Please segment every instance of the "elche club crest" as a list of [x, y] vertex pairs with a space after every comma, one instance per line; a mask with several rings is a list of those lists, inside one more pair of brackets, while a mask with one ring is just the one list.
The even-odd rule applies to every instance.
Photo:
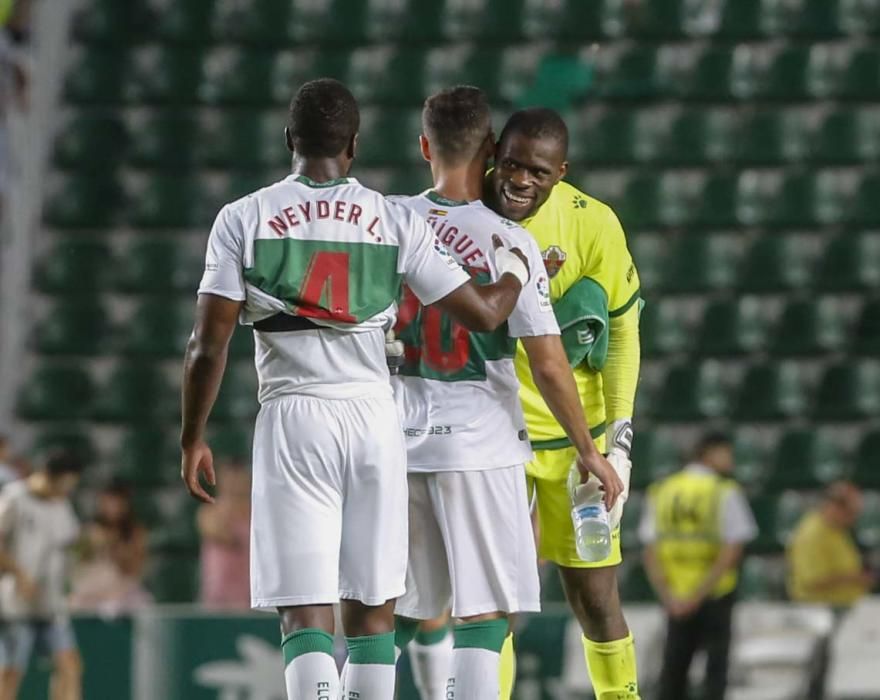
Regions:
[[567, 259], [566, 253], [558, 246], [552, 245], [542, 252], [542, 256], [547, 273], [551, 279], [557, 274]]

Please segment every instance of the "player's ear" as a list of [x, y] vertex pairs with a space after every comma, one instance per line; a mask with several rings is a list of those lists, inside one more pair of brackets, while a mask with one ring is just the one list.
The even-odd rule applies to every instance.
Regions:
[[484, 146], [485, 156], [487, 160], [494, 160], [495, 155], [497, 148], [494, 132], [490, 129], [485, 141]]
[[428, 140], [424, 134], [420, 134], [419, 139], [420, 149], [423, 159], [428, 162], [431, 162], [432, 158], [431, 159], [430, 146]]
[[294, 153], [294, 148], [292, 136], [288, 127], [285, 127], [284, 132], [286, 145], [290, 153]]
[[564, 161], [560, 167], [558, 176], [557, 181], [561, 180], [567, 174], [568, 166], [568, 162]]
[[356, 156], [357, 147], [359, 134], [355, 133], [351, 138], [347, 147], [346, 151], [346, 155], [350, 160], [354, 160]]

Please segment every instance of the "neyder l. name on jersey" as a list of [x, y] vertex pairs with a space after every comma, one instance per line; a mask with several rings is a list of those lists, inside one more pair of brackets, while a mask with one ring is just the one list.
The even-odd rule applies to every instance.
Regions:
[[244, 302], [241, 323], [255, 326], [255, 353], [261, 403], [286, 394], [303, 394], [326, 398], [349, 398], [390, 395], [389, 374], [384, 359], [384, 329], [393, 324], [403, 279], [423, 303], [429, 304], [449, 294], [469, 278], [436, 240], [430, 227], [412, 211], [359, 184], [353, 177], [317, 183], [304, 176], [292, 175], [222, 208], [209, 237], [205, 272], [198, 291]]
[[513, 362], [518, 337], [560, 334], [549, 298], [549, 285], [536, 242], [524, 230], [487, 209], [481, 202], [459, 202], [446, 199], [431, 190], [417, 196], [395, 199], [425, 218], [434, 231], [438, 243], [479, 282], [493, 282], [498, 276], [494, 263], [492, 235], [497, 234], [510, 246], [518, 246], [527, 256], [532, 274], [507, 322], [491, 333], [471, 333], [438, 309], [422, 305], [405, 286], [395, 331], [405, 346], [405, 363], [395, 381], [395, 393], [407, 442], [408, 466], [411, 472], [482, 470], [523, 464], [531, 458]]

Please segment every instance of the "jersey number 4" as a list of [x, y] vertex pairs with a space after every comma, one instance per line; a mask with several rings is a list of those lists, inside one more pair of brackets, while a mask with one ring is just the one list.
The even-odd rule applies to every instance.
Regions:
[[319, 251], [312, 254], [305, 271], [299, 294], [298, 315], [305, 317], [325, 319], [339, 322], [356, 323], [356, 318], [350, 314], [349, 299], [349, 289], [350, 273], [348, 252], [332, 251]]

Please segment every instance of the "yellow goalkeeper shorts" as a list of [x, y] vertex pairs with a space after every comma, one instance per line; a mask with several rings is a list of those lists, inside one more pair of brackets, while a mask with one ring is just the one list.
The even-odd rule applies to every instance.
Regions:
[[537, 510], [539, 535], [538, 546], [539, 557], [568, 568], [600, 568], [618, 565], [622, 561], [620, 543], [620, 528], [616, 528], [612, 534], [612, 545], [609, 557], [599, 562], [584, 562], [577, 554], [571, 514], [572, 507], [567, 485], [569, 471], [577, 455], [573, 446], [557, 449], [535, 450], [535, 458], [526, 467], [530, 499], [534, 497]]

